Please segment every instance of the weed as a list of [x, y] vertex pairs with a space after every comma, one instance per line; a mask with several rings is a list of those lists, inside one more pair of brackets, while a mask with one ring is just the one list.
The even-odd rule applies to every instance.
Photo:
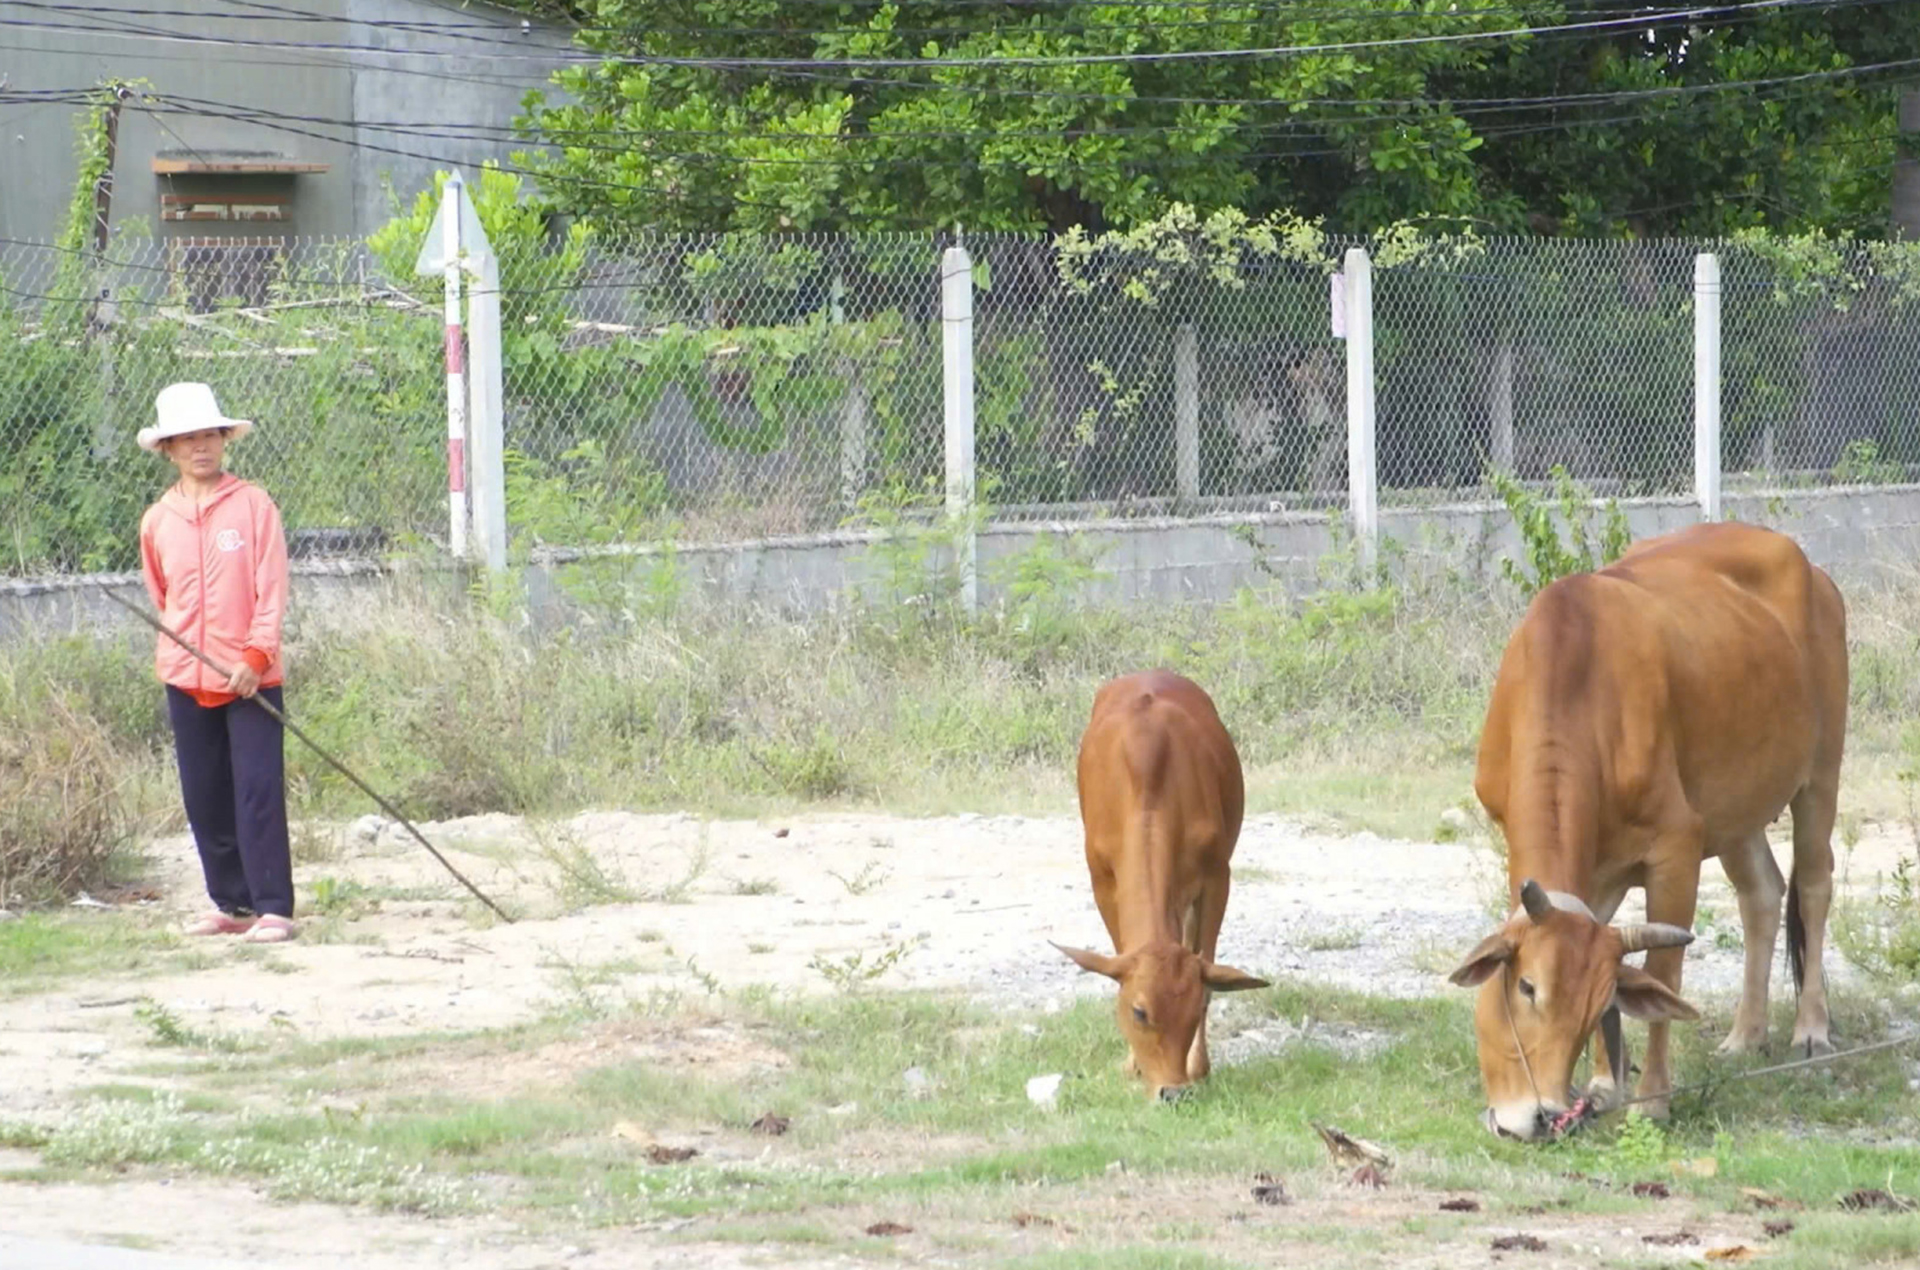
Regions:
[[534, 840], [537, 855], [553, 869], [556, 898], [569, 910], [603, 904], [632, 903], [640, 897], [615, 870], [610, 871], [567, 827], [529, 820], [526, 827]]
[[1908, 480], [1906, 465], [1882, 457], [1879, 443], [1871, 439], [1858, 439], [1847, 443], [1842, 458], [1833, 466], [1832, 475], [1837, 484], [1887, 484]]
[[1315, 930], [1303, 939], [1301, 947], [1316, 952], [1349, 950], [1360, 947], [1364, 940], [1364, 929], [1353, 925], [1343, 925]]
[[864, 895], [882, 885], [891, 875], [891, 871], [873, 861], [868, 861], [851, 880], [835, 870], [828, 870], [829, 875], [839, 881], [850, 895], [857, 896]]
[[759, 752], [749, 751], [780, 792], [809, 799], [826, 799], [856, 792], [861, 786], [839, 740], [820, 730], [804, 740], [779, 742]]
[[733, 884], [732, 893], [737, 896], [761, 896], [774, 895], [780, 893], [780, 886], [777, 880], [769, 877], [756, 877], [747, 879], [736, 879]]
[[689, 956], [685, 962], [685, 967], [690, 977], [700, 984], [708, 996], [717, 996], [722, 994], [722, 987], [717, 977], [699, 967], [696, 958]]
[[171, 1010], [150, 998], [143, 998], [135, 1007], [135, 1016], [148, 1026], [153, 1035], [153, 1043], [157, 1045], [183, 1047], [196, 1045], [196, 1037]]
[[1872, 896], [1861, 900], [1842, 893], [1835, 898], [1833, 927], [1834, 941], [1850, 962], [1875, 976], [1891, 982], [1920, 982], [1920, 857], [1902, 857], [1889, 875], [1879, 878]]
[[105, 726], [63, 687], [34, 673], [16, 676], [0, 673], [0, 906], [46, 902], [96, 884], [107, 875], [115, 855], [132, 844], [133, 822], [127, 792], [138, 766], [126, 762]]
[[1657, 1122], [1630, 1109], [1609, 1154], [1610, 1160], [1623, 1171], [1643, 1170], [1663, 1165], [1670, 1154], [1666, 1134]]
[[807, 965], [842, 992], [854, 993], [888, 973], [920, 944], [920, 938], [909, 941], [888, 941], [877, 955], [869, 960], [864, 949], [835, 959], [816, 953]]
[[157, 1046], [209, 1051], [232, 1054], [244, 1052], [257, 1047], [254, 1043], [225, 1033], [205, 1032], [187, 1025], [170, 1009], [149, 997], [142, 997], [135, 1005], [135, 1016], [147, 1026], [152, 1035], [151, 1043]]
[[[1624, 515], [1614, 500], [1607, 500], [1602, 524], [1596, 531], [1592, 525], [1595, 503], [1589, 491], [1573, 480], [1563, 465], [1555, 465], [1551, 470], [1555, 502], [1540, 498], [1505, 471], [1489, 470], [1488, 479], [1508, 510], [1521, 537], [1526, 567], [1503, 558], [1502, 575], [1528, 599], [1555, 580], [1571, 574], [1592, 571], [1616, 560], [1630, 544], [1631, 536]], [[1570, 542], [1564, 544], [1555, 517], [1556, 505]]]
[[331, 863], [340, 859], [343, 853], [343, 836], [339, 833], [311, 822], [301, 821], [291, 825], [291, 859], [296, 866]]
[[378, 903], [365, 885], [353, 880], [324, 875], [316, 879], [313, 884], [312, 908], [318, 915], [356, 917], [378, 908]]

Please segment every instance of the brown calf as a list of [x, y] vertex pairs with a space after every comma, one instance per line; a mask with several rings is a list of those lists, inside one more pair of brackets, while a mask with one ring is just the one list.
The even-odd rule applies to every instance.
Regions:
[[[1569, 1103], [1574, 1066], [1597, 1022], [1613, 1008], [1651, 1023], [1639, 1094], [1651, 1116], [1666, 1112], [1669, 1020], [1698, 1017], [1678, 994], [1702, 861], [1716, 855], [1737, 894], [1745, 940], [1745, 979], [1725, 1052], [1756, 1048], [1765, 1040], [1769, 970], [1785, 894], [1790, 961], [1799, 998], [1793, 1045], [1809, 1054], [1830, 1049], [1822, 957], [1833, 866], [1831, 846], [1847, 710], [1848, 676], [1844, 605], [1836, 587], [1789, 538], [1762, 528], [1723, 523], [1701, 525], [1639, 543], [1609, 568], [1560, 580], [1537, 595], [1505, 650], [1486, 719], [1475, 785], [1478, 797], [1506, 835], [1513, 916], [1466, 957], [1451, 981], [1480, 987], [1475, 1026], [1490, 1129], [1523, 1139], [1538, 1136]], [[1593, 1097], [1602, 1109], [1624, 1098], [1626, 1059], [1613, 1025], [1595, 1051]], [[1767, 826], [1789, 806], [1794, 820], [1791, 890], [1783, 881], [1766, 836]], [[1649, 925], [1620, 929], [1607, 925], [1629, 887], [1644, 888]], [[1645, 971], [1621, 963], [1624, 953], [1649, 949]]]
[[1170, 671], [1147, 671], [1113, 679], [1099, 688], [1078, 755], [1078, 787], [1087, 861], [1099, 910], [1114, 944], [1114, 956], [1054, 945], [1084, 969], [1118, 981], [1117, 1019], [1129, 1046], [1128, 1066], [1161, 1100], [1173, 1101], [1210, 1071], [1204, 1030], [1209, 993], [1264, 988], [1265, 981], [1213, 961], [1229, 894], [1229, 863], [1240, 830], [1244, 804], [1242, 771], [1232, 741], [1204, 690]]

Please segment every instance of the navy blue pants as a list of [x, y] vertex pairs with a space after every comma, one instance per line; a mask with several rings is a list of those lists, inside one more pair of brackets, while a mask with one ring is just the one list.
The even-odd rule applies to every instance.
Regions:
[[[209, 897], [220, 910], [231, 915], [293, 915], [293, 890], [284, 778], [284, 728], [252, 700], [238, 699], [220, 707], [202, 707], [187, 693], [168, 685], [166, 691], [185, 808], [202, 863]], [[281, 708], [281, 688], [261, 688], [258, 695]]]

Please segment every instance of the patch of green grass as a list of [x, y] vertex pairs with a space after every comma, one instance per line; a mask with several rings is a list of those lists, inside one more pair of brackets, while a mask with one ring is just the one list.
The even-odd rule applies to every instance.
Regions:
[[1363, 928], [1355, 925], [1342, 925], [1311, 931], [1303, 937], [1302, 946], [1310, 951], [1339, 951], [1357, 948], [1364, 942], [1365, 933]]
[[132, 1233], [108, 1232], [89, 1235], [89, 1242], [137, 1251], [157, 1251], [163, 1247], [162, 1241], [149, 1236]]
[[1343, 830], [1370, 831], [1386, 837], [1415, 841], [1431, 840], [1440, 814], [1470, 795], [1473, 770], [1471, 753], [1434, 756], [1428, 742], [1404, 736], [1397, 745], [1390, 736], [1376, 741], [1370, 760], [1356, 763], [1350, 755], [1337, 755], [1262, 767], [1248, 771], [1248, 814], [1281, 814]]
[[1886, 1265], [1910, 1266], [1920, 1262], [1920, 1217], [1913, 1214], [1862, 1214], [1819, 1212], [1794, 1214], [1795, 1229], [1784, 1241], [1783, 1256], [1769, 1258], [1767, 1265], [1785, 1270], [1821, 1270], [1835, 1266]]
[[[1838, 1197], [1865, 1186], [1907, 1192], [1920, 1174], [1920, 1105], [1897, 1052], [1869, 1055], [1826, 1070], [1721, 1084], [1704, 1094], [1682, 1094], [1664, 1124], [1610, 1117], [1566, 1143], [1532, 1147], [1493, 1138], [1481, 1127], [1469, 994], [1408, 1002], [1286, 982], [1235, 999], [1250, 1016], [1333, 1019], [1392, 1037], [1380, 1052], [1353, 1058], [1317, 1042], [1224, 1067], [1183, 1104], [1158, 1105], [1117, 1068], [1123, 1047], [1106, 1000], [1087, 1000], [1054, 1015], [1002, 1016], [939, 995], [872, 993], [791, 999], [750, 993], [658, 1025], [695, 1030], [723, 1022], [779, 1049], [788, 1062], [723, 1079], [703, 1067], [610, 1061], [552, 1089], [471, 1100], [430, 1084], [449, 1062], [525, 1050], [573, 1034], [561, 1018], [507, 1032], [288, 1045], [270, 1054], [206, 1055], [172, 1069], [189, 1091], [113, 1090], [80, 1119], [34, 1139], [53, 1168], [109, 1168], [148, 1161], [259, 1180], [272, 1194], [448, 1212], [468, 1208], [558, 1214], [584, 1227], [693, 1217], [686, 1237], [792, 1241], [766, 1231], [820, 1229], [834, 1241], [863, 1241], [831, 1212], [866, 1204], [910, 1225], [959, 1210], [1047, 1205], [1068, 1220], [1077, 1198], [1105, 1191], [1118, 1161], [1132, 1190], [1224, 1185], [1240, 1195], [1253, 1171], [1271, 1171], [1303, 1198], [1344, 1186], [1311, 1125], [1328, 1123], [1380, 1143], [1396, 1156], [1392, 1185], [1481, 1196], [1488, 1221], [1511, 1221], [1528, 1205], [1635, 1220], [1649, 1213], [1627, 1184], [1657, 1178], [1700, 1211], [1747, 1212], [1740, 1187], [1756, 1187], [1807, 1206], [1792, 1255], [1892, 1259], [1911, 1253], [1913, 1240], [1897, 1222], [1837, 1212]], [[1057, 1254], [1101, 1265], [1234, 1264], [1239, 1235], [1176, 1237], [1126, 1249], [1080, 1247]], [[1480, 1221], [1438, 1217], [1397, 1227], [1288, 1228], [1288, 1240], [1325, 1239], [1385, 1257], [1403, 1241], [1469, 1239]], [[1687, 1083], [1764, 1064], [1713, 1055], [1729, 1009], [1709, 1004], [1702, 1024], [1675, 1028], [1677, 1079]], [[704, 1146], [686, 1163], [653, 1164], [616, 1124]], [[1892, 1011], [1857, 999], [1840, 1003], [1847, 1035], [1863, 1040], [1885, 1034]], [[1066, 1073], [1056, 1109], [1031, 1105], [1023, 1085], [1040, 1072]], [[365, 1110], [262, 1114], [242, 1106], [302, 1106], [312, 1093]], [[746, 1126], [768, 1110], [792, 1119], [777, 1142], [751, 1135]], [[1675, 1175], [1669, 1163], [1711, 1156], [1715, 1176]], [[917, 1066], [930, 1078], [916, 1096], [900, 1077]], [[1783, 1035], [1792, 1004], [1781, 1002], [1774, 1025]], [[859, 1163], [839, 1163], [857, 1137]]]
[[1238, 1270], [1249, 1263], [1222, 1259], [1205, 1253], [1179, 1248], [1164, 1248], [1130, 1245], [1092, 1249], [1060, 1250], [1006, 1260], [1000, 1263], [1010, 1270]]
[[175, 968], [179, 964], [167, 955], [185, 949], [184, 941], [150, 915], [129, 913], [46, 913], [31, 913], [0, 924], [0, 993], [16, 995], [45, 990], [50, 983], [67, 979], [155, 973]]

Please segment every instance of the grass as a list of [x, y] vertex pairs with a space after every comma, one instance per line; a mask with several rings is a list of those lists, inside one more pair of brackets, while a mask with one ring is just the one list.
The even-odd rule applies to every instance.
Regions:
[[[150, 1165], [259, 1181], [271, 1194], [435, 1213], [486, 1211], [572, 1228], [687, 1217], [690, 1235], [888, 1256], [848, 1215], [869, 1208], [1004, 1265], [1169, 1267], [1271, 1264], [1278, 1249], [1337, 1248], [1343, 1264], [1391, 1264], [1450, 1240], [1483, 1256], [1487, 1224], [1525, 1225], [1535, 1208], [1622, 1225], [1659, 1216], [1623, 1188], [1650, 1175], [1670, 1184], [1688, 1212], [1746, 1220], [1749, 1186], [1806, 1206], [1770, 1265], [1894, 1262], [1920, 1253], [1913, 1219], [1838, 1213], [1837, 1197], [1864, 1186], [1920, 1192], [1920, 1105], [1900, 1053], [1683, 1096], [1659, 1131], [1614, 1120], [1564, 1145], [1526, 1149], [1480, 1130], [1467, 994], [1400, 1002], [1289, 984], [1234, 998], [1246, 1016], [1334, 1019], [1396, 1038], [1362, 1059], [1310, 1046], [1219, 1069], [1200, 1095], [1176, 1107], [1152, 1106], [1116, 1072], [1120, 1047], [1105, 998], [1043, 1016], [989, 1015], [950, 1000], [884, 990], [909, 944], [809, 963], [832, 992], [817, 999], [726, 996], [690, 961], [706, 991], [621, 1004], [615, 986], [643, 962], [553, 963], [562, 989], [551, 1020], [508, 1032], [245, 1047], [150, 1008], [139, 1021], [155, 1045], [154, 1088], [104, 1088], [58, 1125], [0, 1125], [0, 1141], [41, 1149], [48, 1168], [97, 1175]], [[1072, 813], [1072, 757], [1092, 689], [1110, 674], [1158, 663], [1206, 685], [1234, 733], [1248, 774], [1249, 807], [1424, 840], [1469, 793], [1475, 737], [1494, 664], [1517, 610], [1510, 594], [1419, 576], [1396, 587], [1294, 599], [1252, 591], [1210, 610], [1101, 611], [1056, 594], [1042, 607], [965, 621], [935, 605], [908, 616], [856, 607], [808, 622], [656, 605], [533, 645], [515, 622], [401, 584], [336, 628], [318, 613], [292, 634], [293, 706], [316, 737], [422, 818], [500, 811], [558, 818], [590, 805], [754, 815], [878, 803], [893, 812]], [[1846, 801], [1852, 821], [1907, 815], [1920, 717], [1919, 598], [1893, 590], [1849, 594], [1856, 671]], [[172, 780], [148, 668], [107, 641], [69, 639], [0, 649], [0, 674], [16, 702], [58, 695], [106, 748], [136, 801]], [[451, 1063], [513, 1055], [605, 1025], [685, 1026], [689, 998], [710, 1023], [751, 1029], [790, 1062], [730, 1078], [629, 1062], [556, 1073], [552, 1085], [476, 1100], [443, 1078]], [[52, 911], [0, 923], [0, 992], [20, 995], [79, 978], [187, 967], [196, 955], [142, 917]], [[1485, 1207], [1472, 1221], [1423, 1210], [1384, 1224], [1349, 1212], [1360, 1201], [1328, 1166], [1310, 1122], [1332, 1123], [1390, 1146], [1398, 1160], [1388, 1195], [1471, 1192]], [[681, 873], [636, 884], [556, 829], [540, 854], [560, 906], [685, 898], [709, 863], [700, 849]], [[1910, 950], [1897, 881], [1874, 910], [1836, 915], [1836, 939], [1880, 950], [1893, 980]], [[360, 796], [294, 746], [289, 778], [299, 816], [358, 814]], [[1714, 1057], [1726, 1009], [1676, 1032], [1680, 1080], [1761, 1064]], [[322, 935], [393, 897], [325, 877], [313, 896]], [[1285, 1224], [1234, 1221], [1255, 1170], [1282, 1177], [1298, 1203]], [[654, 1165], [612, 1130], [621, 1123], [701, 1142], [703, 1155], [683, 1165]], [[1894, 1009], [1850, 997], [1838, 1024], [1851, 1041], [1884, 1036]], [[1027, 1102], [1027, 1077], [1066, 1072], [1057, 1111]], [[838, 881], [849, 896], [884, 887], [889, 871], [876, 862]], [[1058, 1217], [1038, 1244], [1008, 1234], [1021, 1211]], [[773, 1143], [746, 1128], [768, 1110], [792, 1118], [791, 1132]], [[1713, 1157], [1715, 1176], [1674, 1176], [1671, 1162]], [[1154, 1213], [1153, 1224], [1116, 1229], [1114, 1207]], [[736, 895], [775, 894], [767, 878], [732, 881]], [[656, 933], [642, 957], [679, 960]], [[928, 1075], [920, 1097], [900, 1079], [913, 1066]], [[1349, 947], [1359, 931], [1338, 931], [1321, 947]], [[24, 710], [8, 726], [44, 726]]]
[[[533, 1226], [616, 1227], [670, 1218], [692, 1220], [683, 1238], [859, 1246], [863, 1224], [884, 1217], [994, 1252], [993, 1264], [1245, 1265], [1271, 1239], [1333, 1245], [1371, 1265], [1438, 1242], [1483, 1247], [1487, 1228], [1524, 1228], [1537, 1214], [1660, 1230], [1689, 1215], [1754, 1225], [1749, 1187], [1802, 1207], [1772, 1264], [1891, 1263], [1920, 1250], [1920, 1222], [1838, 1210], [1838, 1198], [1861, 1187], [1920, 1190], [1920, 1103], [1898, 1054], [1872, 1054], [1824, 1071], [1721, 1085], [1706, 1096], [1682, 1096], [1665, 1126], [1613, 1118], [1571, 1141], [1542, 1148], [1493, 1140], [1479, 1126], [1468, 1002], [1387, 1000], [1287, 982], [1239, 999], [1248, 1017], [1339, 1018], [1395, 1037], [1380, 1053], [1356, 1059], [1310, 1044], [1219, 1070], [1197, 1096], [1174, 1108], [1152, 1105], [1116, 1070], [1120, 1044], [1104, 999], [1049, 1015], [992, 1015], [950, 998], [878, 992], [791, 1000], [751, 992], [654, 1026], [749, 1031], [787, 1056], [787, 1063], [717, 1076], [619, 1061], [553, 1074], [554, 1084], [493, 1099], [464, 1099], [443, 1072], [578, 1037], [579, 1023], [562, 1017], [505, 1032], [288, 1045], [239, 1053], [186, 1037], [170, 1090], [106, 1087], [65, 1121], [33, 1134], [0, 1126], [0, 1140], [39, 1146], [49, 1166], [88, 1171], [152, 1164], [260, 1181], [271, 1194], [429, 1212], [504, 1211]], [[1472, 1220], [1437, 1213], [1430, 1199], [1385, 1221], [1358, 1207], [1310, 1126], [1331, 1123], [1385, 1145], [1396, 1157], [1386, 1202], [1471, 1193], [1484, 1207]], [[1285, 1234], [1217, 1218], [1247, 1201], [1247, 1179], [1260, 1170], [1282, 1178], [1295, 1202]], [[1712, 1010], [1699, 1026], [1676, 1030], [1680, 1079], [1761, 1065], [1713, 1058], [1726, 1010]], [[613, 1130], [622, 1123], [702, 1150], [686, 1164], [654, 1165]], [[1883, 1036], [1890, 1010], [1856, 1001], [1842, 1020], [1851, 1038]], [[1046, 1070], [1068, 1073], [1055, 1111], [1029, 1104], [1023, 1082]], [[1111, 1228], [1116, 1187], [1159, 1215], [1153, 1228]], [[1047, 1213], [1048, 1251], [1018, 1244], [1014, 1213]], [[791, 1131], [773, 1144], [746, 1128], [767, 1110], [791, 1118]], [[1655, 1203], [1628, 1193], [1636, 1180], [1663, 1180], [1677, 1198]], [[1672, 1161], [1713, 1157], [1714, 1176], [1674, 1173]], [[916, 1097], [899, 1078], [911, 1066], [931, 1078]], [[315, 1095], [354, 1111], [312, 1110]]]
[[[1222, 605], [1115, 611], [1082, 602], [1079, 577], [1041, 578], [1021, 609], [966, 618], [939, 604], [899, 610], [856, 604], [802, 621], [727, 606], [630, 604], [598, 582], [585, 621], [536, 647], [520, 618], [416, 580], [393, 580], [342, 621], [323, 611], [305, 613], [289, 635], [290, 704], [311, 734], [419, 819], [501, 812], [559, 818], [590, 806], [781, 816], [802, 807], [880, 806], [899, 813], [1073, 813], [1072, 760], [1094, 687], [1111, 675], [1156, 664], [1189, 674], [1209, 690], [1234, 735], [1248, 774], [1249, 808], [1417, 839], [1446, 835], [1441, 816], [1468, 799], [1477, 734], [1498, 656], [1520, 610], [1513, 588], [1412, 565], [1396, 585], [1358, 592], [1337, 581], [1306, 599], [1250, 588]], [[56, 701], [84, 730], [125, 784], [102, 824], [150, 823], [173, 803], [170, 745], [147, 664], [114, 638], [17, 639], [0, 649], [0, 714], [21, 753], [55, 753], [50, 739], [73, 730], [35, 702]], [[1920, 761], [1920, 651], [1908, 635], [1920, 612], [1912, 587], [1848, 592], [1854, 675], [1846, 811], [1882, 820], [1908, 811], [1900, 774]], [[297, 744], [287, 752], [296, 819], [351, 817], [367, 811], [363, 795]], [[555, 837], [549, 862], [566, 901], [595, 903], [637, 888], [585, 866], [570, 843]], [[302, 858], [324, 859], [337, 843], [302, 840]]]
[[53, 911], [30, 913], [0, 924], [0, 995], [26, 995], [60, 981], [109, 975], [158, 973], [183, 966], [192, 956], [184, 941], [155, 919], [133, 914], [100, 914]]

